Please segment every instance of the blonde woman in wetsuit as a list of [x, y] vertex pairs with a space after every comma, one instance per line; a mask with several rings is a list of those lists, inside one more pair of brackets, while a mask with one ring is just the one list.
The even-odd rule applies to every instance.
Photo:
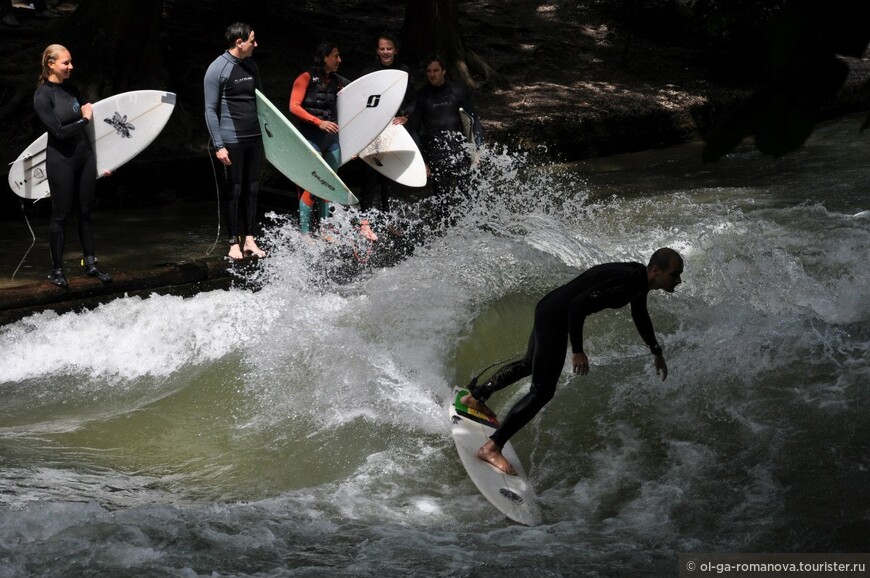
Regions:
[[49, 230], [49, 241], [52, 263], [49, 279], [56, 287], [67, 288], [68, 282], [63, 271], [63, 259], [66, 219], [74, 207], [77, 215], [78, 233], [83, 250], [85, 273], [105, 283], [112, 282], [111, 276], [96, 267], [91, 211], [95, 196], [96, 178], [96, 157], [85, 130], [93, 118], [91, 103], [83, 104], [79, 91], [67, 81], [73, 70], [71, 53], [62, 45], [52, 44], [44, 50], [41, 62], [42, 68], [34, 98], [34, 109], [48, 133], [46, 156], [46, 171], [51, 193], [52, 212]]

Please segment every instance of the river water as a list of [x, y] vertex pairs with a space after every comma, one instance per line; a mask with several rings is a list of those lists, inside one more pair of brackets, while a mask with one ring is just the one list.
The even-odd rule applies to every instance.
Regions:
[[[270, 256], [252, 273], [254, 284], [185, 299], [168, 296], [122, 299], [81, 314], [41, 313], [0, 329], [0, 577], [37, 576], [675, 576], [680, 552], [867, 552], [870, 533], [870, 394], [870, 192], [870, 139], [857, 131], [862, 119], [852, 117], [820, 127], [803, 150], [774, 162], [745, 145], [715, 165], [702, 165], [697, 144], [544, 169], [497, 148], [485, 152], [472, 204], [456, 208], [454, 226], [387, 266], [358, 267], [346, 276], [348, 253], [300, 240], [290, 224], [277, 217], [270, 225]], [[670, 378], [660, 383], [626, 309], [599, 313], [587, 321], [586, 346], [593, 367], [585, 378], [563, 373], [556, 397], [513, 441], [540, 497], [545, 523], [528, 528], [507, 521], [476, 491], [457, 458], [443, 406], [451, 385], [524, 350], [535, 300], [593, 263], [645, 259], [660, 246], [672, 246], [686, 257], [684, 281], [674, 294], [651, 293], [649, 309], [670, 368]], [[493, 397], [490, 406], [502, 413], [525, 391], [526, 380]]]

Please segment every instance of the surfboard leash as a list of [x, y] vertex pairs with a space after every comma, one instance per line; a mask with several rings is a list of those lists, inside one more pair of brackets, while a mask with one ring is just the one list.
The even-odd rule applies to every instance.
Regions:
[[498, 366], [502, 366], [519, 359], [517, 356], [513, 356], [513, 357], [501, 360], [494, 363], [481, 370], [478, 374], [474, 376], [466, 387], [466, 389], [470, 389], [476, 386], [479, 379], [483, 375], [488, 371], [493, 368]]
[[[207, 146], [209, 159], [211, 164], [216, 192], [217, 204], [217, 229], [215, 241], [212, 245], [206, 252], [206, 256], [211, 255], [220, 240], [221, 222], [221, 217], [220, 194], [217, 172], [215, 168], [215, 162], [213, 156], [212, 140], [209, 138]], [[226, 167], [223, 168], [226, 172]]]
[[28, 218], [26, 212], [25, 206], [23, 200], [21, 200], [21, 206], [25, 221], [30, 232], [32, 237], [32, 241], [18, 265], [12, 275], [11, 279], [14, 281], [15, 277], [17, 273], [24, 263], [31, 250], [35, 244], [36, 237]]
[[364, 255], [361, 255], [357, 250], [356, 243], [353, 243], [353, 253], [358, 262], [363, 265], [367, 264], [371, 256], [373, 249], [374, 242], [368, 239], [367, 248]]

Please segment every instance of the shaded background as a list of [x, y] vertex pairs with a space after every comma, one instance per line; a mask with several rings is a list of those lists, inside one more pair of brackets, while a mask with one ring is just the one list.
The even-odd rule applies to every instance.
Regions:
[[[42, 130], [31, 104], [41, 52], [48, 43], [61, 42], [72, 51], [76, 67], [73, 80], [91, 101], [131, 89], [165, 89], [179, 94], [178, 106], [169, 124], [153, 146], [99, 186], [99, 202], [105, 207], [214, 196], [214, 186], [203, 119], [201, 79], [207, 66], [224, 48], [222, 34], [228, 24], [239, 19], [253, 24], [260, 44], [255, 54], [267, 96], [285, 109], [293, 79], [310, 65], [312, 49], [326, 38], [339, 42], [343, 58], [341, 73], [353, 79], [372, 62], [375, 37], [385, 30], [401, 39], [400, 59], [412, 67], [418, 87], [424, 80], [419, 61], [435, 51], [447, 55], [452, 76], [473, 85], [487, 140], [555, 163], [658, 147], [714, 134], [710, 155], [717, 158], [745, 137], [766, 129], [771, 153], [779, 155], [801, 144], [819, 119], [867, 109], [869, 65], [864, 58], [870, 26], [867, 3], [766, 0], [759, 2], [719, 2], [715, 0], [527, 1], [408, 0], [404, 2], [327, 1], [323, 2], [134, 0], [80, 0], [59, 3], [61, 18], [40, 21], [22, 2], [15, 5], [22, 27], [1, 29], [4, 63], [0, 68], [0, 159], [6, 167]], [[266, 165], [264, 187], [292, 190], [292, 185]], [[1, 216], [20, 213], [17, 196], [4, 194], [0, 196]], [[355, 187], [360, 167], [352, 162], [341, 175]]]

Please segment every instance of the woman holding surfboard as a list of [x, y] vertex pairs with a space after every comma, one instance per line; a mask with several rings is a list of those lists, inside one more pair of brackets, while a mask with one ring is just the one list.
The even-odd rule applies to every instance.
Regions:
[[[296, 125], [302, 134], [323, 157], [329, 167], [336, 171], [340, 165], [340, 156], [337, 118], [337, 95], [341, 88], [349, 83], [346, 79], [336, 74], [341, 62], [339, 50], [334, 42], [322, 42], [315, 50], [312, 68], [298, 76], [293, 83], [289, 106], [289, 110], [299, 120]], [[316, 205], [321, 221], [329, 217], [329, 202], [314, 196], [307, 190], [301, 193], [299, 199], [299, 209], [300, 229], [303, 234], [309, 234], [312, 210]]]
[[46, 154], [46, 171], [51, 193], [52, 212], [49, 229], [50, 235], [49, 242], [53, 268], [48, 279], [58, 287], [67, 288], [68, 282], [63, 271], [63, 257], [66, 221], [75, 203], [78, 225], [78, 232], [84, 255], [83, 262], [86, 274], [106, 283], [112, 282], [111, 276], [96, 267], [91, 211], [95, 196], [96, 178], [96, 157], [85, 129], [93, 119], [92, 104], [83, 103], [79, 91], [67, 81], [73, 68], [71, 53], [63, 45], [53, 44], [44, 49], [41, 62], [42, 68], [34, 98], [34, 108], [48, 135]]

